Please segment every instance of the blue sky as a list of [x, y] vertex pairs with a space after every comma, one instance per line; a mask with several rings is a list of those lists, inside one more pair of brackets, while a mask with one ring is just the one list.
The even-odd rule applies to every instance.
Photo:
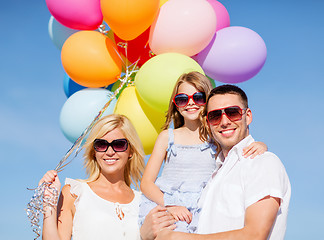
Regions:
[[[292, 186], [292, 195], [288, 219], [287, 240], [308, 239], [323, 239], [324, 208], [323, 204], [324, 190], [322, 186], [324, 159], [320, 150], [323, 146], [324, 129], [323, 125], [324, 113], [321, 109], [324, 102], [324, 77], [323, 70], [324, 36], [323, 27], [324, 19], [323, 12], [324, 2], [320, 0], [301, 1], [297, 0], [248, 0], [244, 1], [234, 0], [224, 0], [220, 2], [228, 9], [232, 26], [243, 26], [251, 29], [260, 34], [266, 44], [268, 52], [266, 63], [258, 75], [248, 81], [237, 84], [247, 92], [254, 118], [251, 127], [251, 131], [254, 138], [267, 144], [270, 150], [278, 155], [286, 167]], [[1, 160], [0, 180], [2, 192], [0, 203], [2, 216], [0, 220], [0, 238], [13, 240], [30, 239], [34, 237], [24, 210], [33, 193], [25, 188], [37, 186], [37, 182], [46, 170], [54, 168], [72, 144], [62, 134], [59, 124], [59, 115], [66, 98], [63, 88], [64, 71], [60, 61], [60, 52], [53, 44], [48, 34], [48, 24], [50, 14], [44, 1], [26, 1], [19, 0], [2, 2], [0, 10], [1, 47], [0, 70], [1, 75], [0, 100]], [[63, 182], [65, 177], [80, 178], [84, 177], [81, 159], [77, 158], [59, 175]]]

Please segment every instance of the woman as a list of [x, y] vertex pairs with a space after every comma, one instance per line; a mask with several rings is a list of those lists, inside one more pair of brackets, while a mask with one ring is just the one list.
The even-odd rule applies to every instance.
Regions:
[[[43, 234], [43, 239], [46, 240], [52, 239], [59, 240], [71, 239], [72, 236], [74, 240], [105, 239], [140, 239], [138, 225], [138, 213], [140, 193], [130, 188], [131, 183], [137, 187], [141, 177], [144, 166], [144, 151], [135, 129], [131, 123], [125, 116], [113, 114], [99, 120], [93, 128], [83, 147], [85, 150], [84, 156], [85, 160], [84, 164], [89, 178], [82, 181], [67, 179], [66, 184], [62, 189], [58, 204], [57, 210], [50, 207], [44, 207]], [[53, 170], [47, 172], [39, 183], [47, 182], [51, 183], [50, 187], [54, 187], [60, 190], [60, 183], [56, 172]], [[46, 194], [51, 194], [48, 190]]]

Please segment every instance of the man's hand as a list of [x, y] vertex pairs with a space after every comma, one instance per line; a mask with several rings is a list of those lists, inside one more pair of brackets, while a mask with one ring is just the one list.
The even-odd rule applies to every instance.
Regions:
[[154, 208], [148, 213], [140, 230], [141, 238], [144, 240], [151, 240], [155, 239], [158, 233], [164, 229], [174, 230], [176, 228], [175, 221], [172, 215], [168, 212], [166, 208], [158, 205], [158, 206]]

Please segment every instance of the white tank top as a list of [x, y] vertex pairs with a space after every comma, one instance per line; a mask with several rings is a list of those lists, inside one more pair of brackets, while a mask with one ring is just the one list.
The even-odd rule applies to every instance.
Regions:
[[119, 240], [123, 239], [132, 240], [139, 240], [140, 238], [138, 223], [139, 202], [141, 193], [137, 191], [133, 190], [135, 195], [134, 199], [129, 204], [121, 204], [108, 201], [100, 197], [94, 193], [87, 183], [67, 178], [65, 184], [71, 185], [71, 194], [77, 195], [77, 198], [74, 203], [76, 210], [73, 221], [72, 236], [73, 240], [102, 240], [106, 239], [113, 240]]

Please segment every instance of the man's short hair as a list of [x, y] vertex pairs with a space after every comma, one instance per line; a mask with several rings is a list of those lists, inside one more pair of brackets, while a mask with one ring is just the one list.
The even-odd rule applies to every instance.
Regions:
[[246, 94], [242, 89], [237, 86], [229, 84], [224, 84], [226, 85], [222, 85], [218, 86], [211, 90], [210, 94], [208, 96], [206, 104], [207, 106], [210, 99], [210, 98], [216, 95], [233, 94], [239, 95], [241, 99], [243, 104], [244, 104], [244, 108], [248, 108], [248, 99]]

